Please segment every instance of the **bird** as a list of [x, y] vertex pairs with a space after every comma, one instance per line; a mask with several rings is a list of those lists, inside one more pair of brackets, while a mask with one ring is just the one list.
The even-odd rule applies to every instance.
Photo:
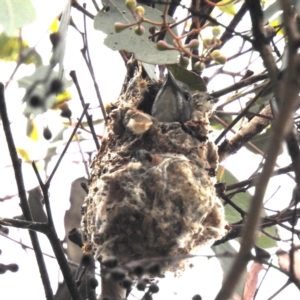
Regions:
[[152, 108], [151, 115], [159, 121], [164, 122], [179, 122], [183, 123], [191, 119], [192, 109], [192, 96], [190, 91], [187, 85], [175, 79], [171, 72], [168, 72], [167, 78], [158, 93], [156, 97]]

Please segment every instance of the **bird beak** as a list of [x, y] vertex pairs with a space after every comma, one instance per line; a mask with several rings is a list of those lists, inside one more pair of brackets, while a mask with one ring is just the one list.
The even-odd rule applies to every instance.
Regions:
[[192, 109], [191, 104], [191, 94], [187, 85], [179, 81], [176, 81], [173, 75], [169, 71], [167, 77], [167, 78], [158, 93], [154, 102], [151, 113], [154, 118], [161, 122], [179, 122], [183, 123], [187, 121], [191, 118]]

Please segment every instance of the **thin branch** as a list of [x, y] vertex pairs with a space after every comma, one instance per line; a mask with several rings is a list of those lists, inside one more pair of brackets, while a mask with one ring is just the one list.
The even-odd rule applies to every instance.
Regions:
[[[271, 216], [265, 217], [260, 219], [260, 229], [271, 227], [275, 225], [283, 226], [282, 222], [287, 222], [292, 220], [295, 214], [298, 219], [300, 216], [300, 209], [292, 210], [288, 209], [290, 210], [285, 210]], [[244, 229], [245, 225], [243, 224], [243, 220], [240, 221], [230, 225], [232, 227], [231, 228], [227, 235], [222, 238], [214, 243], [214, 247], [220, 244], [222, 244], [230, 240], [235, 239], [242, 236]]]
[[84, 109], [82, 113], [81, 117], [80, 117], [78, 122], [73, 130], [73, 131], [62, 153], [55, 166], [46, 183], [48, 185], [49, 185], [58, 167], [66, 152], [70, 144], [71, 143], [74, 136], [75, 135], [78, 128], [79, 127], [82, 120], [89, 106], [89, 104], [85, 104]]
[[81, 52], [86, 63], [91, 76], [94, 84], [94, 86], [96, 93], [105, 122], [106, 125], [108, 122], [108, 121], [105, 108], [103, 102], [100, 92], [100, 91], [95, 75], [89, 52], [88, 42], [87, 37], [86, 18], [86, 16], [85, 14], [83, 15], [84, 21], [84, 34], [81, 34], [83, 39], [84, 47], [85, 48], [81, 49]]
[[[8, 118], [7, 111], [4, 94], [4, 87], [3, 83], [0, 83], [0, 112], [4, 130], [9, 151], [12, 162], [19, 195], [20, 199], [20, 205], [24, 216], [27, 221], [32, 221], [32, 218], [29, 206], [27, 200], [27, 196], [25, 188], [23, 179], [21, 161], [19, 160], [14, 142], [10, 127], [10, 122]], [[46, 300], [53, 300], [53, 293], [50, 282], [47, 270], [41, 249], [36, 232], [29, 231], [29, 233], [32, 243], [36, 257], [37, 262], [41, 276], [45, 292]]]
[[44, 184], [41, 178], [35, 163], [33, 160], [32, 165], [32, 166], [37, 177], [41, 188], [45, 205], [47, 214], [48, 221], [47, 222], [49, 227], [51, 227], [53, 225], [53, 221], [51, 208], [50, 203], [48, 192], [50, 183], [49, 179], [47, 183], [48, 184]]
[[226, 195], [222, 195], [221, 198], [227, 203], [233, 207], [236, 211], [240, 213], [241, 217], [243, 218], [245, 217], [247, 213], [236, 204]]
[[26, 221], [17, 219], [5, 218], [0, 218], [0, 225], [13, 227], [18, 228], [31, 230], [43, 233], [46, 233], [47, 229], [47, 223], [36, 222], [30, 221]]
[[[45, 203], [47, 214], [48, 219], [46, 231], [45, 233], [48, 238], [53, 250], [60, 268], [69, 291], [71, 297], [75, 300], [80, 300], [82, 299], [76, 284], [69, 266], [61, 244], [56, 232], [55, 227], [53, 221], [52, 214], [49, 197], [49, 188], [51, 180], [49, 180], [44, 184], [39, 174], [36, 166], [33, 161], [33, 166], [34, 170], [39, 182], [42, 192]], [[54, 170], [51, 175], [53, 176], [63, 156], [62, 154]], [[66, 150], [68, 145], [67, 144], [64, 150]], [[83, 117], [84, 113], [80, 116]], [[73, 137], [74, 132], [71, 136]]]
[[[23, 243], [8, 236], [8, 235], [1, 232], [0, 231], [0, 235], [5, 238], [15, 243], [19, 244], [22, 248], [27, 249], [33, 250], [34, 251], [33, 247], [30, 246]], [[47, 254], [49, 253], [42, 252], [43, 255], [53, 259], [55, 259], [57, 258], [53, 255]], [[68, 261], [69, 265], [71, 265], [77, 267], [79, 266], [79, 264], [73, 261], [69, 260]]]
[[[246, 186], [250, 187], [254, 185], [257, 178], [262, 173], [259, 173], [257, 174], [251, 178], [243, 181], [237, 182], [239, 183], [229, 185], [226, 187], [226, 191], [228, 191], [232, 190]], [[294, 170], [290, 164], [289, 166], [283, 167], [273, 172], [272, 176], [276, 176], [285, 174]]]
[[[258, 117], [265, 118], [271, 121], [273, 120], [273, 118], [269, 116], [263, 115], [259, 113], [249, 112], [250, 111], [246, 112], [245, 111], [245, 116], [250, 117], [256, 116]], [[219, 114], [223, 115], [227, 115], [231, 116], [234, 115], [238, 115], [241, 113], [239, 112], [230, 112], [218, 110], [216, 110], [215, 109], [214, 114], [220, 115]]]
[[100, 9], [96, 1], [97, 0], [92, 0], [93, 4], [94, 4], [95, 8], [97, 11], [98, 13]]
[[[291, 129], [294, 112], [298, 104], [300, 88], [298, 82], [294, 79], [299, 77], [297, 66], [300, 64], [300, 58], [295, 47], [292, 34], [288, 35], [289, 42], [288, 47], [288, 60], [287, 69], [284, 77], [280, 85], [277, 80], [278, 70], [275, 61], [272, 55], [272, 50], [264, 35], [263, 28], [263, 16], [260, 1], [256, 0], [246, 0], [249, 9], [252, 22], [254, 38], [255, 38], [253, 45], [259, 51], [261, 56], [268, 71], [275, 95], [277, 101], [280, 106], [279, 113], [275, 120], [272, 134], [266, 154], [266, 160], [261, 175], [257, 181], [256, 187], [249, 211], [248, 218], [245, 225], [240, 251], [221, 289], [215, 300], [222, 300], [227, 299], [231, 296], [238, 281], [249, 260], [249, 255], [256, 238], [256, 232], [259, 226], [260, 214], [267, 185], [272, 174], [281, 145], [287, 134]], [[283, 8], [284, 24], [291, 26], [290, 5], [290, 1], [281, 0], [281, 3]], [[287, 30], [287, 34], [292, 31]]]
[[[246, 114], [251, 107], [258, 99], [269, 87], [268, 83], [267, 85], [264, 86], [246, 106], [235, 119], [231, 122], [227, 128], [225, 128], [215, 141], [215, 144], [219, 144], [218, 143], [234, 125], [238, 123], [238, 121], [242, 119]], [[263, 115], [262, 113], [261, 115]]]
[[241, 88], [246, 87], [252, 84], [269, 78], [268, 74], [258, 74], [260, 75], [255, 75], [247, 78], [236, 83], [230, 86], [215, 92], [210, 93], [211, 96], [215, 98], [217, 98], [226, 94], [237, 90]]
[[95, 17], [95, 16], [80, 5], [76, 0], [72, 0], [72, 4], [71, 2], [72, 7], [76, 8], [78, 10], [83, 13], [83, 14], [87, 16], [93, 20]]
[[[98, 151], [100, 148], [100, 146], [98, 138], [96, 134], [94, 126], [92, 120], [92, 116], [87, 113], [89, 112], [86, 112], [86, 118], [92, 135], [97, 149]], [[85, 102], [77, 77], [76, 73], [73, 69], [69, 74], [71, 77], [75, 85], [81, 102], [84, 109]]]
[[270, 265], [269, 265], [266, 271], [263, 276], [263, 277], [258, 286], [254, 294], [253, 300], [255, 300], [260, 289], [269, 271], [271, 267]]
[[243, 146], [270, 124], [270, 119], [273, 118], [272, 110], [270, 105], [268, 105], [259, 113], [268, 117], [268, 118], [255, 117], [237, 132], [230, 140], [226, 140], [221, 143], [218, 150], [219, 154], [220, 161], [222, 161], [228, 156], [236, 152]]
[[275, 292], [272, 296], [267, 299], [268, 300], [274, 299], [279, 293], [283, 291], [286, 287], [292, 283], [290, 280], [287, 280], [287, 281], [282, 287], [278, 289], [279, 290]]

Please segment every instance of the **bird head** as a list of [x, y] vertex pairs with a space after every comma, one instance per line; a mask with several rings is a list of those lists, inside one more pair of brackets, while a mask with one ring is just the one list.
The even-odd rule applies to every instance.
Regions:
[[191, 119], [192, 109], [192, 96], [190, 91], [187, 85], [179, 81], [175, 80], [174, 76], [169, 72], [168, 73], [167, 77], [156, 97], [152, 108], [151, 115], [159, 121], [162, 122], [178, 122], [183, 123]]

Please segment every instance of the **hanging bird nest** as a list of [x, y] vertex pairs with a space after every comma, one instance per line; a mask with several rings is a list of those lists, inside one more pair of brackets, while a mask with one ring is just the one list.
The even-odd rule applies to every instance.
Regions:
[[159, 257], [173, 257], [190, 253], [199, 247], [211, 244], [225, 234], [225, 224], [223, 207], [215, 192], [215, 172], [218, 165], [217, 147], [207, 139], [210, 131], [208, 119], [212, 109], [212, 104], [207, 94], [198, 92], [192, 94], [192, 110], [191, 119], [185, 123], [173, 122], [160, 122], [145, 112], [135, 109], [143, 102], [147, 101], [144, 90], [140, 90], [141, 72], [137, 73], [130, 83], [126, 91], [112, 107], [109, 124], [107, 128], [107, 135], [103, 138], [100, 149], [93, 161], [88, 195], [83, 204], [82, 228], [85, 240], [85, 248], [92, 252], [96, 258], [102, 260], [112, 256], [117, 257], [121, 265], [137, 259]]

